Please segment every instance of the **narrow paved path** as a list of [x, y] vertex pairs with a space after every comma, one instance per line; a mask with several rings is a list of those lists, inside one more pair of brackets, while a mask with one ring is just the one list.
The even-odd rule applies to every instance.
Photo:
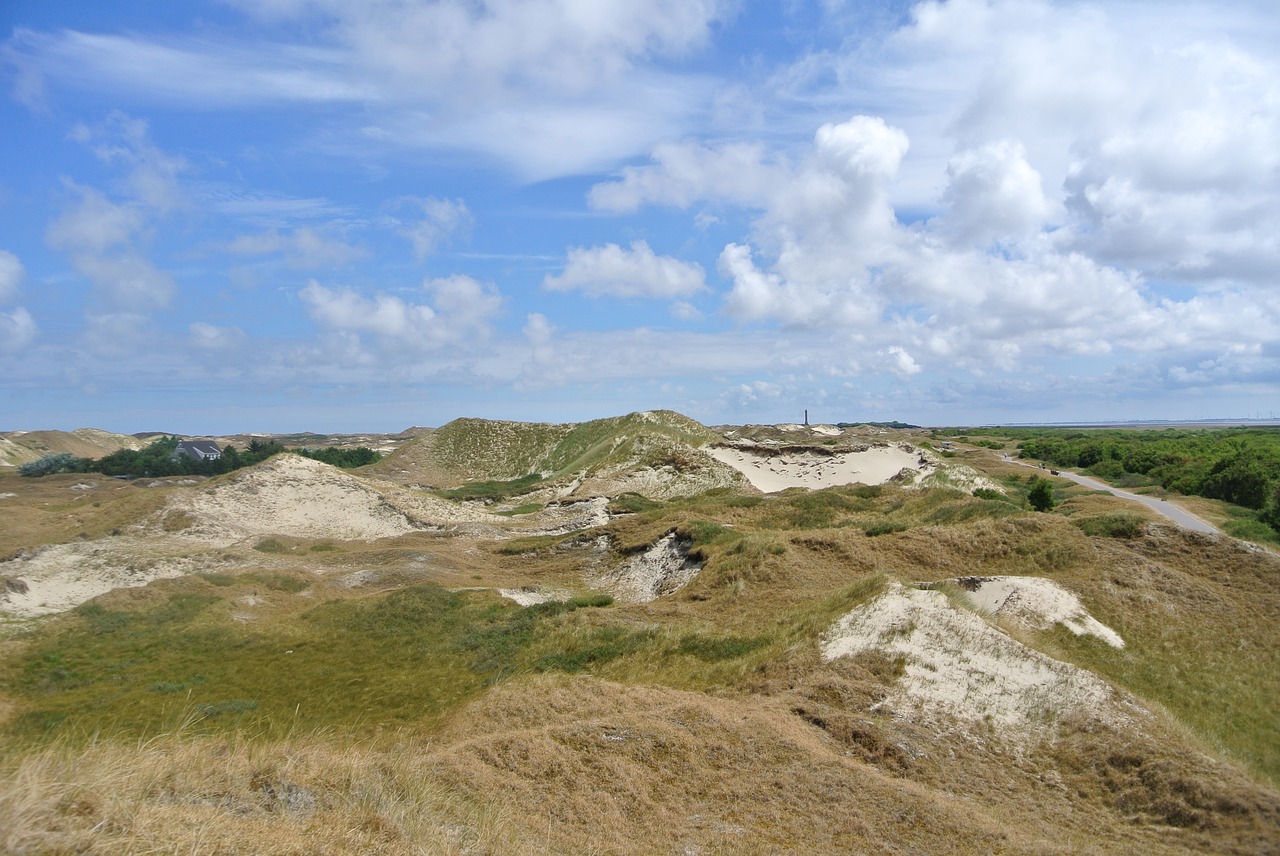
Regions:
[[[1058, 471], [1056, 477], [1065, 478], [1090, 488], [1105, 491], [1124, 499], [1140, 502], [1183, 528], [1197, 532], [1221, 535], [1225, 533], [1198, 517], [1166, 500], [1137, 494], [1114, 487], [1093, 478], [1066, 471]], [[1004, 457], [1004, 462], [1016, 464], [1039, 470], [1039, 466]], [[1050, 472], [1045, 470], [1046, 476]]]

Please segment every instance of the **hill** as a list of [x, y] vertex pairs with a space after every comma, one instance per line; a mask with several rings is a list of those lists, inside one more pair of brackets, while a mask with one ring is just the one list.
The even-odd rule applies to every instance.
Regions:
[[[918, 433], [755, 425], [718, 433], [661, 411], [564, 426], [459, 421], [405, 445], [403, 459], [351, 472], [288, 454], [222, 477], [122, 481], [73, 474], [36, 479], [0, 474], [0, 726], [0, 852], [529, 853], [1263, 853], [1280, 851], [1280, 594], [1280, 556], [1230, 538], [1181, 531], [1138, 505], [1057, 479], [1052, 512], [1029, 511], [1027, 470], [982, 447], [929, 454]], [[763, 493], [741, 481], [707, 490], [709, 452], [751, 454], [781, 469], [910, 448], [916, 477]], [[414, 485], [430, 467], [450, 477], [430, 491]], [[618, 489], [647, 479], [657, 488], [645, 496]]]
[[138, 450], [144, 447], [145, 442], [135, 437], [89, 428], [81, 428], [70, 432], [58, 431], [19, 431], [0, 434], [0, 467], [16, 467], [51, 454], [68, 453], [78, 457], [97, 459], [123, 449]]
[[504, 495], [546, 492], [548, 496], [606, 496], [631, 491], [658, 497], [693, 494], [712, 487], [742, 485], [741, 475], [713, 460], [702, 448], [722, 438], [697, 422], [672, 411], [650, 411], [572, 424], [528, 423], [474, 419], [456, 419], [424, 437], [410, 442], [371, 470], [403, 482], [420, 482], [443, 488], [456, 488], [472, 483], [525, 481], [504, 490]]

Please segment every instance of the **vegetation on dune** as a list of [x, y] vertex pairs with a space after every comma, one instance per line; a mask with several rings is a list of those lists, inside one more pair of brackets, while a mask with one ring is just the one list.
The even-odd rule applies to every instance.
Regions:
[[1167, 490], [1219, 500], [1251, 510], [1248, 519], [1270, 527], [1280, 534], [1280, 428], [1191, 429], [1034, 429], [986, 428], [980, 433], [1016, 441], [1019, 456], [1061, 467], [1073, 467], [1123, 487], [1159, 486]]
[[689, 418], [667, 410], [567, 424], [523, 423], [463, 418], [446, 424], [414, 446], [407, 447], [388, 462], [405, 461], [426, 454], [430, 470], [460, 493], [451, 498], [497, 499], [517, 495], [520, 488], [534, 489], [535, 478], [550, 482], [564, 475], [598, 471], [615, 465], [644, 466], [671, 466], [682, 472], [694, 466], [685, 451], [720, 438]]
[[[20, 475], [33, 477], [61, 473], [96, 473], [118, 477], [159, 477], [183, 475], [217, 475], [254, 465], [287, 450], [278, 442], [251, 441], [242, 452], [232, 445], [223, 448], [220, 458], [200, 460], [174, 453], [179, 441], [177, 437], [167, 436], [154, 441], [142, 450], [121, 450], [98, 459], [79, 458], [67, 453], [49, 455], [17, 468]], [[290, 450], [297, 454], [335, 466], [349, 468], [369, 465], [381, 459], [381, 454], [365, 447], [352, 449], [327, 448]]]
[[[1273, 556], [1232, 542], [1182, 533], [1109, 496], [1006, 465], [978, 490], [855, 485], [761, 496], [720, 489], [665, 501], [627, 493], [610, 502], [615, 520], [586, 532], [493, 540], [415, 533], [389, 546], [268, 535], [241, 546], [241, 562], [110, 594], [0, 639], [0, 783], [0, 818], [0, 848], [41, 852], [249, 850], [280, 852], [868, 852], [888, 841], [924, 852], [943, 839], [953, 852], [1258, 852], [1272, 848], [1280, 833], [1280, 733], [1274, 728], [1280, 687], [1280, 616]], [[1091, 614], [1124, 637], [1123, 650], [1058, 628], [1000, 626], [1025, 643], [1101, 675], [1158, 711], [1121, 725], [1069, 719], [1025, 750], [1008, 749], [997, 726], [979, 723], [959, 732], [894, 711], [890, 693], [910, 667], [905, 657], [873, 652], [824, 662], [818, 645], [840, 616], [901, 584], [933, 584], [973, 575], [1044, 575], [1079, 596]], [[517, 472], [495, 472], [443, 495], [453, 499], [495, 501], [535, 491], [564, 467], [598, 466], [657, 449], [632, 443], [644, 429], [684, 444], [695, 430], [663, 414], [635, 414], [579, 426], [542, 426], [520, 440]], [[608, 594], [584, 593], [670, 535], [702, 569], [679, 590], [647, 603], [615, 603]], [[578, 595], [525, 607], [493, 594], [512, 585]], [[30, 484], [37, 508], [66, 482]], [[112, 481], [122, 497], [142, 488]]]
[[327, 447], [314, 449], [308, 448], [301, 448], [293, 450], [302, 456], [341, 468], [347, 469], [371, 465], [378, 462], [383, 457], [380, 453], [366, 447], [347, 448]]
[[[84, 604], [33, 639], [28, 657], [1, 670], [6, 687], [28, 701], [10, 729], [15, 736], [26, 739], [111, 732], [139, 735], [160, 733], [178, 717], [198, 718], [197, 731], [252, 730], [279, 736], [295, 729], [385, 727], [397, 723], [435, 721], [497, 680], [517, 671], [542, 622], [580, 609], [608, 607], [608, 596], [588, 597], [524, 608], [479, 592], [452, 593], [435, 585], [410, 586], [370, 599], [334, 598], [317, 605], [302, 595], [311, 585], [299, 577], [258, 574], [235, 575], [207, 574], [200, 579], [155, 584], [142, 602]], [[272, 625], [243, 626], [233, 618], [234, 602], [247, 596], [278, 601]]]

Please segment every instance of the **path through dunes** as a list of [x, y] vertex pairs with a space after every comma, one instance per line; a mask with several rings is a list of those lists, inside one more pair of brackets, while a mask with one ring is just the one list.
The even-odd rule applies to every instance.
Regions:
[[[1134, 493], [1107, 484], [1094, 478], [1062, 470], [1052, 472], [1045, 470], [1046, 475], [1064, 478], [1090, 488], [1107, 492], [1120, 498], [1141, 503], [1185, 529], [1206, 534], [1223, 534], [1220, 530], [1198, 517], [1166, 500]], [[1002, 461], [1039, 470], [1043, 468], [1005, 456]]]

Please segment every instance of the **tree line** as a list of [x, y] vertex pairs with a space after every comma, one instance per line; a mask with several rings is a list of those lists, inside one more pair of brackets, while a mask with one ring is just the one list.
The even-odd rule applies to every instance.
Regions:
[[116, 477], [156, 477], [186, 475], [212, 476], [229, 472], [261, 462], [277, 454], [289, 451], [339, 467], [348, 468], [371, 464], [381, 459], [381, 454], [365, 447], [353, 449], [306, 449], [288, 450], [278, 442], [253, 440], [242, 450], [230, 445], [223, 447], [220, 458], [199, 460], [188, 456], [175, 454], [179, 441], [178, 437], [166, 436], [156, 440], [141, 450], [121, 450], [98, 459], [83, 458], [66, 453], [52, 454], [18, 467], [19, 474], [25, 476], [40, 476], [58, 473], [96, 473]]
[[1019, 456], [1062, 467], [1078, 468], [1099, 478], [1124, 485], [1158, 484], [1169, 491], [1221, 500], [1259, 512], [1259, 519], [1280, 533], [1280, 430], [1250, 428], [1217, 430], [1151, 430], [983, 429], [982, 434], [1017, 438]]

